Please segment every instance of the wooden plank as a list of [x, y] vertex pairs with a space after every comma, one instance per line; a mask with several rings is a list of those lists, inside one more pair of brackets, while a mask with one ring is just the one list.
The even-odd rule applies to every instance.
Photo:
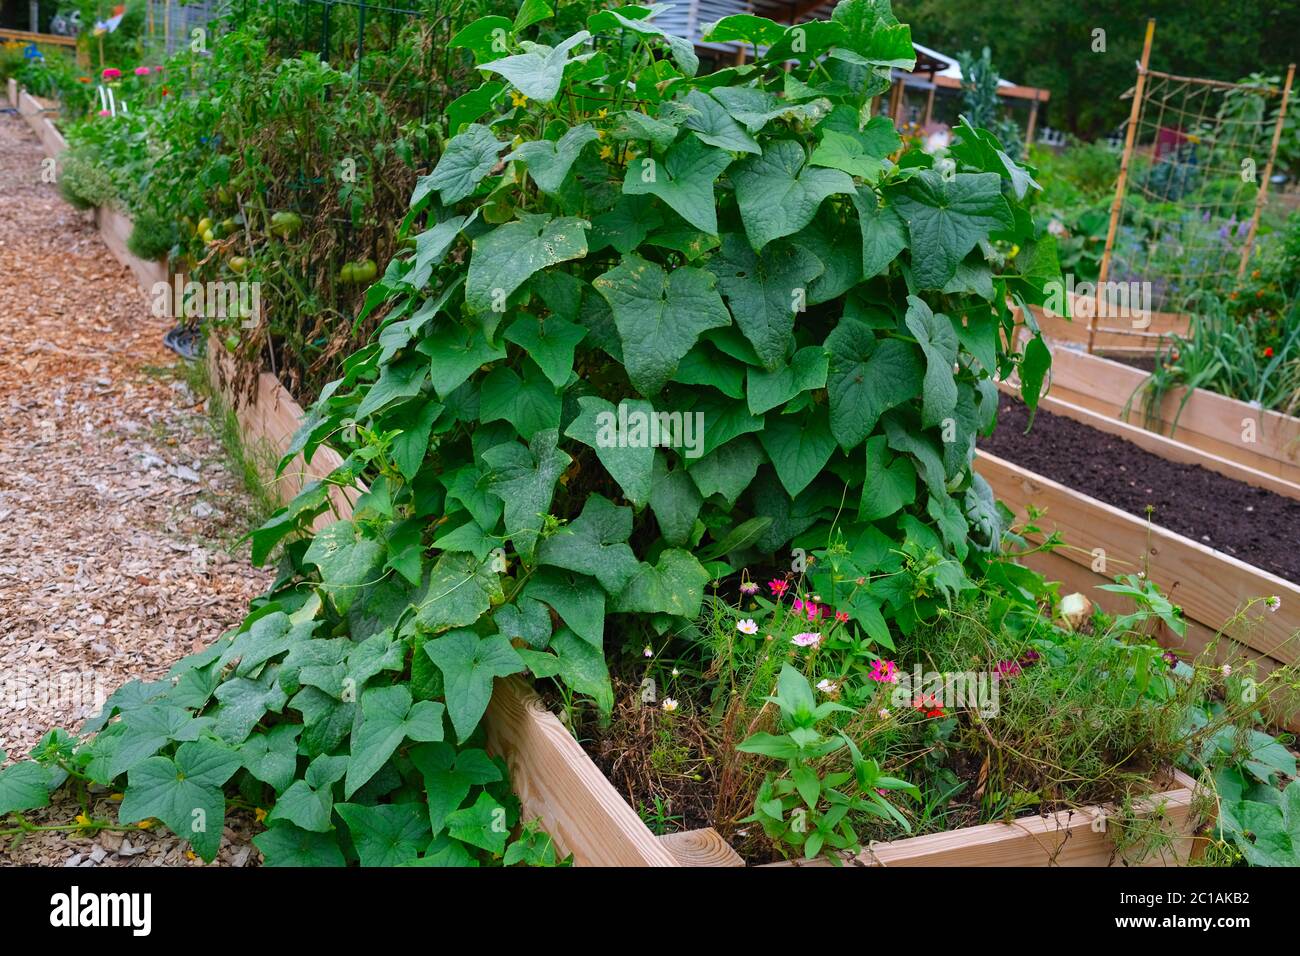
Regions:
[[558, 719], [550, 713], [530, 686], [519, 678], [498, 679], [484, 720], [489, 750], [503, 758], [509, 767], [511, 785], [521, 802], [523, 820], [538, 818], [563, 854], [572, 853], [576, 864], [590, 866], [680, 866], [673, 852], [651, 832]]
[[1005, 460], [977, 450], [976, 469], [989, 483], [995, 494], [1023, 520], [1029, 505], [1046, 512], [1036, 523], [1047, 531], [1058, 530], [1071, 549], [1059, 552], [1076, 563], [1091, 568], [1097, 548], [1104, 553], [1108, 577], [1142, 568], [1144, 556], [1150, 577], [1174, 601], [1182, 606], [1186, 616], [1214, 633], [1225, 626], [1249, 598], [1280, 596], [1282, 608], [1273, 614], [1260, 610], [1260, 618], [1249, 627], [1234, 628], [1229, 636], [1261, 654], [1289, 664], [1296, 660], [1296, 636], [1300, 628], [1300, 586], [1182, 536], [1150, 524], [1113, 506], [1074, 491]]
[[76, 38], [51, 34], [2, 28], [0, 28], [0, 42], [12, 42], [35, 43], [39, 45], [45, 45], [64, 46], [72, 48], [76, 47]]
[[[1260, 471], [1188, 444], [1142, 428], [1116, 417], [1111, 417], [1083, 406], [1060, 399], [1049, 393], [1040, 397], [1038, 409], [1069, 418], [1102, 432], [1121, 438], [1147, 451], [1174, 462], [1199, 466], [1241, 482], [1265, 489], [1289, 498], [1300, 500], [1300, 485], [1264, 471]], [[1009, 395], [1018, 396], [1019, 387], [1011, 382], [998, 382], [999, 389]]]
[[56, 158], [67, 149], [67, 143], [62, 135], [49, 120], [42, 105], [25, 90], [20, 90], [18, 98], [17, 110], [39, 139], [47, 156]]
[[[1150, 314], [1150, 324], [1142, 328], [1132, 328], [1131, 321], [1122, 317], [1104, 316], [1097, 318], [1094, 347], [1100, 351], [1118, 351], [1154, 354], [1158, 345], [1171, 334], [1187, 335], [1190, 325], [1190, 315], [1152, 310]], [[1086, 346], [1088, 338], [1087, 310], [1091, 304], [1080, 306], [1078, 296], [1071, 295], [1071, 309], [1072, 319], [1050, 312], [1031, 304], [1030, 309], [1047, 339], [1053, 342]]]
[[133, 227], [132, 221], [117, 210], [106, 207], [100, 207], [95, 210], [95, 217], [103, 240], [118, 261], [132, 271], [142, 288], [152, 295], [156, 284], [168, 284], [168, 267], [163, 261], [144, 261], [130, 252], [127, 243]]
[[[1114, 812], [1102, 807], [1087, 807], [1036, 817], [1021, 818], [1011, 823], [993, 823], [869, 846], [855, 860], [860, 866], [907, 867], [934, 866], [946, 867], [1047, 866], [1102, 867], [1120, 864], [1132, 866], [1167, 866], [1184, 864], [1192, 853], [1196, 823], [1192, 811], [1195, 782], [1179, 771], [1174, 788], [1135, 802], [1134, 812], [1145, 815], [1163, 814], [1171, 841], [1167, 846], [1142, 848], [1140, 844], [1123, 855], [1117, 853], [1114, 837], [1108, 832]], [[810, 862], [771, 864], [775, 866], [829, 866], [829, 861], [819, 860]]]
[[[1300, 486], [1300, 418], [1280, 414], [1201, 389], [1196, 388], [1179, 416], [1178, 409], [1186, 390], [1178, 387], [1164, 398], [1154, 418], [1159, 431], [1182, 443]], [[1065, 348], [1052, 349], [1051, 380], [1048, 395], [1138, 427], [1145, 427], [1145, 418], [1138, 398], [1126, 419], [1122, 408], [1147, 376], [1143, 371], [1108, 359]], [[1176, 429], [1171, 427], [1176, 416], [1178, 420]]]
[[[209, 338], [207, 352], [211, 382], [220, 390], [224, 402], [236, 415], [245, 444], [255, 462], [277, 462], [287, 451], [304, 414], [303, 410], [273, 374], [264, 371], [259, 375], [255, 397], [235, 393], [231, 385], [235, 380], [234, 359], [214, 332]], [[324, 478], [344, 461], [333, 448], [323, 445], [316, 449], [309, 464], [298, 455], [277, 479], [273, 473], [263, 475], [266, 485], [272, 488], [272, 497], [283, 503], [289, 502], [309, 481]], [[363, 488], [347, 489], [336, 487], [330, 490], [331, 509], [318, 517], [314, 525], [318, 529], [338, 519], [350, 517], [353, 503]]]
[[708, 867], [742, 867], [746, 865], [742, 857], [711, 827], [663, 835], [658, 838], [661, 844], [668, 848], [681, 866]]

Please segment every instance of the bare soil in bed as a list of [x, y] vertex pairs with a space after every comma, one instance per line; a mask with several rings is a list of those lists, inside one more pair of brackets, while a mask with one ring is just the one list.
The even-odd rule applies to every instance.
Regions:
[[992, 437], [979, 439], [980, 448], [1144, 519], [1150, 506], [1154, 523], [1293, 582], [1300, 583], [1300, 548], [1295, 547], [1300, 531], [1300, 502], [1229, 478], [1198, 466], [1172, 462], [1126, 441], [1064, 417], [1038, 410], [1028, 434], [1029, 410], [1017, 399], [1001, 396], [998, 428]]

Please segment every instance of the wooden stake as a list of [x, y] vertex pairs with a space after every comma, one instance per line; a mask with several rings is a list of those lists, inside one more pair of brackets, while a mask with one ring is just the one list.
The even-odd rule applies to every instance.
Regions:
[[1033, 138], [1035, 133], [1040, 100], [1040, 94], [1036, 93], [1031, 105], [1026, 134], [1024, 148], [1024, 155], [1028, 156], [1029, 150], [1033, 142]]
[[923, 124], [923, 128], [928, 126], [932, 120], [933, 107], [935, 98], [936, 88], [932, 81], [931, 86], [928, 93], [925, 114]]
[[1252, 216], [1238, 270], [1238, 280], [1245, 274], [1267, 192], [1282, 131], [1295, 71], [1295, 64], [1291, 63], [1288, 69], [1268, 159], [1258, 191]]
[[1100, 309], [1103, 287], [1106, 282], [1126, 184], [1129, 165], [1136, 136], [1136, 129], [1139, 118], [1155, 28], [1155, 19], [1148, 19], [1142, 56], [1139, 64], [1128, 128], [1126, 132], [1125, 144], [1113, 202], [1107, 236], [1099, 271], [1094, 308], [1089, 318], [1087, 352], [1093, 353], [1096, 318]]

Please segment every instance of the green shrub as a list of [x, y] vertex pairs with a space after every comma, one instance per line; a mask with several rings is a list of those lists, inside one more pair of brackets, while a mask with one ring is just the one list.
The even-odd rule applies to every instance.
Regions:
[[142, 210], [135, 213], [133, 228], [127, 242], [129, 251], [139, 258], [150, 261], [164, 259], [169, 253], [178, 240], [179, 234], [173, 215], [149, 210]]
[[118, 200], [118, 192], [112, 177], [101, 165], [89, 159], [70, 153], [62, 157], [58, 180], [61, 195], [77, 209], [84, 210], [102, 206], [114, 206]]
[[[463, 862], [527, 857], [506, 838], [519, 819], [501, 768], [479, 749], [494, 678], [528, 671], [608, 714], [612, 696], [606, 657], [670, 637], [699, 614], [708, 584], [747, 566], [783, 570], [828, 546], [853, 593], [823, 567], [814, 571], [867, 647], [917, 630], [966, 593], [999, 546], [1005, 517], [971, 466], [976, 433], [994, 424], [998, 377], [1017, 372], [1032, 407], [1048, 367], [1048, 350], [1036, 336], [1017, 354], [1009, 300], [1042, 302], [1057, 272], [1053, 240], [1038, 236], [1024, 202], [1036, 185], [988, 133], [962, 125], [947, 167], [921, 151], [904, 154], [888, 120], [862, 121], [871, 98], [889, 88], [891, 65], [913, 57], [909, 31], [875, 0], [843, 0], [830, 21], [788, 28], [750, 15], [722, 19], [711, 35], [767, 49], [754, 63], [699, 78], [692, 44], [660, 33], [640, 7], [594, 13], [583, 31], [553, 46], [526, 43], [509, 19], [485, 16], [456, 35], [491, 77], [457, 104], [439, 164], [416, 184], [405, 223], [415, 242], [367, 292], [357, 323], [382, 315], [376, 341], [351, 355], [311, 409], [289, 452], [310, 455], [327, 440], [348, 456], [326, 481], [312, 484], [252, 535], [254, 561], [284, 545], [280, 581], [238, 629], [175, 667], [168, 681], [118, 692], [89, 731], [104, 731], [58, 759], [105, 785], [126, 776], [123, 821], [156, 815], [209, 858], [216, 852], [227, 787], [272, 813], [257, 843], [271, 862]], [[350, 517], [311, 534], [332, 485], [367, 484]], [[133, 742], [156, 719], [169, 728], [148, 748]], [[204, 808], [208, 829], [193, 833], [186, 810]]]

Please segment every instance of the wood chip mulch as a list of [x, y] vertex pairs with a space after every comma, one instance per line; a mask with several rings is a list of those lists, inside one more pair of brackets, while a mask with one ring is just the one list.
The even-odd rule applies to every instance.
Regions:
[[[270, 573], [250, 566], [246, 546], [235, 545], [253, 521], [252, 504], [210, 424], [203, 401], [188, 388], [179, 359], [161, 344], [170, 320], [152, 315], [149, 297], [104, 246], [92, 221], [62, 201], [55, 185], [41, 182], [41, 148], [21, 118], [0, 114], [0, 680], [0, 746], [12, 759], [25, 754], [51, 726], [75, 730], [117, 686], [132, 678], [157, 679], [179, 658], [204, 646], [244, 616], [248, 601], [268, 586]], [[0, 864], [121, 865], [188, 863], [183, 844], [160, 827], [127, 835], [42, 833], [13, 846], [0, 843]], [[251, 820], [230, 823], [220, 861], [240, 865], [258, 856], [248, 843]], [[56, 806], [27, 816], [34, 823], [69, 823], [79, 808], [61, 797]], [[92, 817], [117, 819], [111, 807], [96, 807]]]

